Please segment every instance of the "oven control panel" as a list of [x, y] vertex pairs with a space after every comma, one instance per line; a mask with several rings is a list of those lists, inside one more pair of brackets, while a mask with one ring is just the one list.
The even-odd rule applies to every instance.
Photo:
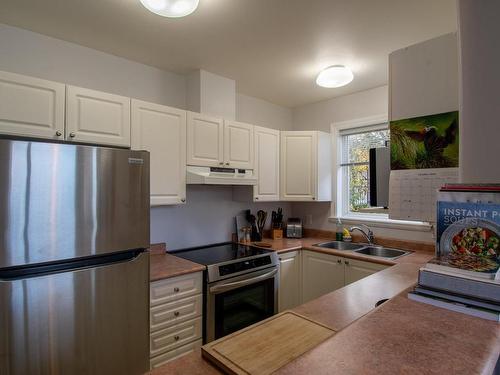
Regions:
[[272, 264], [271, 256], [269, 254], [268, 256], [260, 257], [252, 259], [247, 260], [243, 260], [239, 262], [229, 263], [231, 264], [222, 265], [218, 267], [220, 276], [224, 276], [244, 271], [253, 269]]

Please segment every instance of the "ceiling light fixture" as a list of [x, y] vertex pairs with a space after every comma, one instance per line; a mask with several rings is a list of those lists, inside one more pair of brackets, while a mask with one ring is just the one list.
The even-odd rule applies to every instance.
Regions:
[[143, 6], [152, 12], [161, 16], [167, 17], [174, 18], [184, 17], [194, 12], [197, 8], [199, 4], [199, 0], [140, 0]]
[[344, 86], [348, 84], [352, 81], [354, 77], [352, 71], [348, 68], [342, 65], [333, 65], [321, 71], [317, 77], [316, 84], [322, 87], [331, 88], [335, 88]]

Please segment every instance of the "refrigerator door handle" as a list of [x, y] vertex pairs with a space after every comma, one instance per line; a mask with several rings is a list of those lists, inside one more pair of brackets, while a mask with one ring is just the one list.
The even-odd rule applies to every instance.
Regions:
[[9, 281], [36, 277], [65, 272], [70, 272], [88, 268], [104, 266], [112, 264], [125, 262], [133, 260], [146, 250], [141, 249], [133, 250], [89, 257], [79, 258], [63, 261], [25, 266], [15, 267], [0, 269], [0, 281]]

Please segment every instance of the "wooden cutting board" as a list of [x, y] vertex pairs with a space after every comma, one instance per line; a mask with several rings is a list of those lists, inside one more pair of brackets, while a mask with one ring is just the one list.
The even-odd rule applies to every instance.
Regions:
[[208, 344], [202, 347], [202, 356], [229, 374], [271, 374], [291, 361], [335, 334], [333, 330], [323, 325], [291, 311], [287, 311]]

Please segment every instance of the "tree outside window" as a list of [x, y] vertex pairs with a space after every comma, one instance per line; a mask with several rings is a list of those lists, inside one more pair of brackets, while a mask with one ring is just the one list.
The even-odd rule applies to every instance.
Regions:
[[349, 212], [358, 212], [364, 208], [370, 207], [369, 194], [370, 189], [369, 184], [369, 152], [370, 148], [386, 147], [389, 136], [389, 129], [380, 130], [380, 126], [375, 130], [370, 130], [365, 128], [363, 131], [355, 132], [351, 129], [348, 134], [341, 134], [341, 145], [342, 149], [341, 158], [341, 165], [342, 171], [344, 192], [347, 192], [347, 200], [346, 205]]

